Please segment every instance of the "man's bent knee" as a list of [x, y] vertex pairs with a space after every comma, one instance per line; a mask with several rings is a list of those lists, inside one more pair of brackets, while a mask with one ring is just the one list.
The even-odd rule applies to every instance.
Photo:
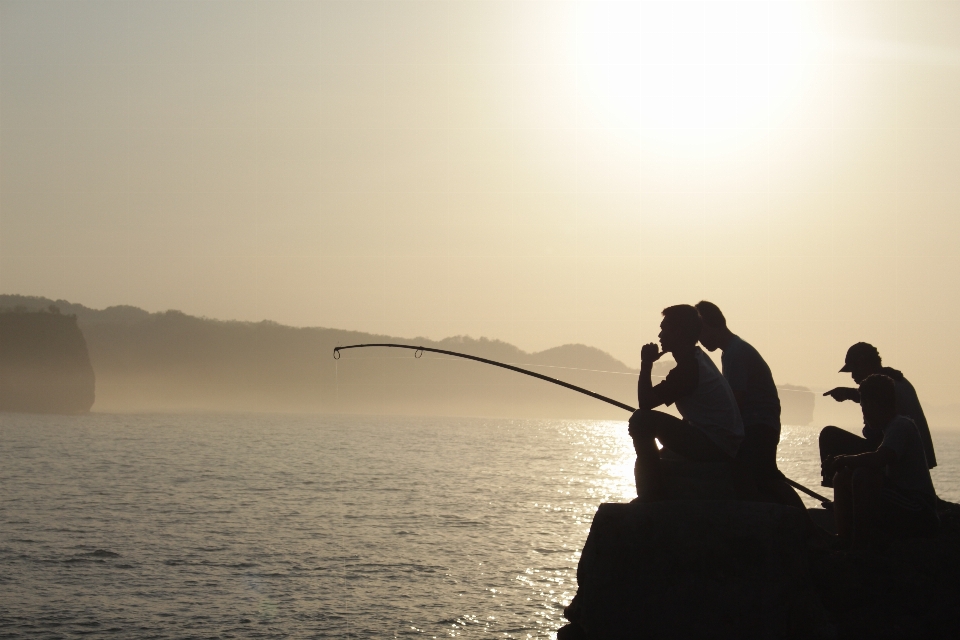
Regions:
[[821, 450], [824, 444], [833, 442], [836, 437], [838, 432], [843, 432], [844, 430], [834, 426], [825, 426], [820, 432], [818, 440]]
[[657, 435], [657, 414], [652, 410], [637, 410], [631, 417], [629, 423], [629, 433], [633, 439], [654, 439]]

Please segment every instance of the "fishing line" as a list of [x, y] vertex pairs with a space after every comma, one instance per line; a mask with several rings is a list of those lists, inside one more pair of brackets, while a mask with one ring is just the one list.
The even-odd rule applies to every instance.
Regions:
[[[480, 357], [452, 351], [424, 347], [420, 346], [388, 343], [369, 343], [335, 347], [333, 354], [335, 361], [340, 359], [342, 350], [358, 348], [383, 347], [413, 350], [416, 358], [421, 358], [424, 352], [436, 353], [479, 362], [506, 369], [553, 383], [594, 398], [633, 413], [636, 409], [626, 404], [578, 386], [535, 372], [512, 365]], [[831, 500], [784, 476], [784, 480], [787, 484], [820, 501], [824, 507], [829, 509], [833, 506]]]

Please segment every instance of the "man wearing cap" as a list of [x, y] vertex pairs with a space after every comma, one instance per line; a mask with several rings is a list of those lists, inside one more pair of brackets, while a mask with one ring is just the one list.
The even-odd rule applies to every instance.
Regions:
[[881, 374], [872, 374], [859, 385], [859, 395], [864, 423], [882, 434], [882, 441], [875, 450], [856, 455], [841, 455], [826, 462], [832, 473], [836, 499], [834, 512], [839, 542], [842, 547], [868, 547], [874, 529], [879, 529], [897, 538], [932, 535], [938, 529], [937, 498], [929, 472], [923, 443], [915, 423], [907, 417], [897, 414], [895, 382], [889, 377]]
[[[891, 378], [895, 385], [897, 414], [911, 418], [916, 425], [922, 442], [928, 468], [933, 469], [937, 464], [929, 428], [914, 388], [901, 372], [892, 368], [883, 366], [877, 349], [868, 343], [860, 342], [850, 347], [847, 352], [844, 365], [839, 372], [849, 372], [855, 383], [859, 385], [870, 375], [881, 374]], [[865, 423], [861, 437], [834, 426], [827, 426], [821, 431], [819, 442], [821, 462], [839, 455], [856, 455], [876, 450], [883, 439], [883, 432]], [[839, 402], [849, 400], [860, 403], [860, 392], [858, 388], [838, 387], [823, 393]], [[822, 485], [832, 487], [832, 474], [825, 472]]]

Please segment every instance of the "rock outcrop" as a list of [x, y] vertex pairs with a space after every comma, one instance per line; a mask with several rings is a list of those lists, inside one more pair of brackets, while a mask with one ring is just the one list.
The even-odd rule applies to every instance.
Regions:
[[0, 313], [0, 411], [76, 414], [89, 411], [95, 399], [95, 380], [84, 337], [78, 326], [76, 317], [63, 315], [54, 307], [46, 311], [36, 312], [14, 311]]
[[[853, 553], [830, 551], [822, 544], [812, 544], [806, 514], [790, 507], [725, 500], [679, 500], [654, 503], [604, 504], [598, 509], [578, 567], [579, 593], [564, 613], [572, 623], [559, 631], [558, 640], [640, 638], [960, 638], [960, 506], [941, 502], [941, 531], [936, 538], [880, 542], [875, 550]], [[828, 513], [814, 509], [814, 520], [829, 520]]]
[[937, 537], [881, 542], [869, 551], [849, 553], [814, 553], [811, 568], [816, 588], [836, 627], [840, 639], [898, 639], [960, 638], [960, 505], [941, 501], [939, 510], [941, 521], [940, 531]]
[[565, 613], [576, 626], [558, 637], [563, 638], [615, 639], [654, 638], [832, 638], [836, 634], [816, 593], [804, 536], [805, 515], [799, 510], [778, 505], [721, 500], [680, 500], [653, 503], [603, 504], [597, 512], [578, 567], [579, 594]]

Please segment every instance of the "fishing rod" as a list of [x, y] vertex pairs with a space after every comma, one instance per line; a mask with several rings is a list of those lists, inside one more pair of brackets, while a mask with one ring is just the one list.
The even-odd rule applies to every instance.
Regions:
[[511, 365], [471, 355], [445, 350], [398, 344], [359, 344], [334, 348], [334, 358], [339, 359], [341, 350], [356, 348], [373, 347], [380, 347], [401, 348], [415, 351], [415, 357], [420, 358], [423, 352], [437, 353], [476, 361], [510, 370], [550, 382], [595, 398], [631, 412], [635, 411], [634, 408], [610, 398], [575, 385], [547, 376]]
[[[420, 358], [424, 352], [436, 353], [475, 361], [506, 369], [543, 380], [572, 390], [594, 398], [630, 412], [637, 411], [634, 407], [586, 389], [555, 378], [515, 366], [476, 356], [452, 351], [410, 345], [387, 343], [370, 343], [335, 347], [333, 354], [335, 359], [340, 360], [342, 350], [358, 348], [380, 347], [405, 349], [415, 351], [415, 357]], [[827, 498], [784, 476], [785, 483], [815, 499], [819, 500], [824, 507], [828, 509], [832, 508], [832, 501]]]

